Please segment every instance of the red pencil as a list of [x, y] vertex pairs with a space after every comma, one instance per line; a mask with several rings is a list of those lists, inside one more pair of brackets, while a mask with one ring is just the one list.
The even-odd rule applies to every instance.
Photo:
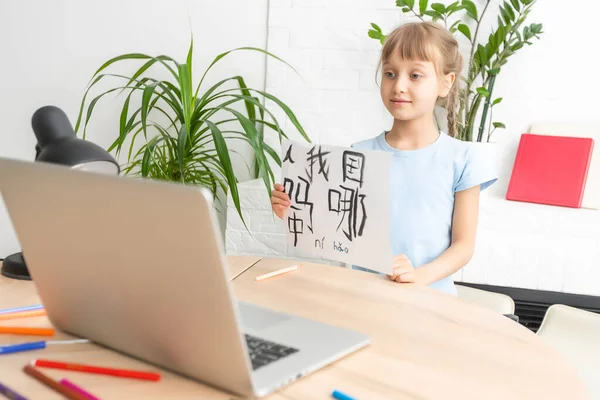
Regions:
[[47, 360], [41, 359], [33, 360], [33, 365], [37, 367], [42, 367], [91, 373], [107, 375], [119, 377], [156, 381], [160, 380], [161, 375], [157, 373], [129, 370], [118, 369], [70, 363]]

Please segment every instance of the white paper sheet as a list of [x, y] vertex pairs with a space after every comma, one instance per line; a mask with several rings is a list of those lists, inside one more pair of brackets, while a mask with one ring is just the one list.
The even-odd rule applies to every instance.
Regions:
[[307, 257], [337, 261], [362, 267], [388, 274], [392, 274], [392, 250], [390, 240], [389, 211], [389, 189], [391, 162], [391, 154], [383, 151], [361, 151], [350, 148], [326, 145], [318, 145], [285, 140], [282, 145], [282, 183], [292, 202], [284, 217], [289, 246], [294, 246], [299, 252]]

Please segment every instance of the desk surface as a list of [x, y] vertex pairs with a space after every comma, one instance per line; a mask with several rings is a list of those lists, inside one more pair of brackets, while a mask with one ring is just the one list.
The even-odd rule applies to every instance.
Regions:
[[[286, 260], [263, 260], [246, 270], [257, 258], [230, 257], [234, 290], [240, 299], [275, 309], [358, 330], [372, 336], [372, 345], [300, 380], [267, 398], [271, 400], [292, 399], [330, 399], [332, 389], [342, 390], [360, 399], [516, 399], [520, 398], [569, 399], [585, 398], [583, 385], [563, 359], [530, 331], [506, 318], [480, 307], [430, 289], [398, 284], [376, 275], [329, 266], [303, 264], [299, 270], [260, 282], [254, 280], [257, 275], [293, 264]], [[33, 398], [56, 399], [60, 397], [23, 373], [22, 366], [36, 357], [149, 370], [157, 369], [142, 362], [92, 344], [78, 344], [65, 346], [54, 346], [38, 352], [29, 352], [3, 356], [0, 365], [0, 381]], [[160, 383], [145, 382], [72, 372], [45, 370], [47, 374], [57, 379], [67, 377], [102, 398], [168, 398], [187, 399], [198, 398], [231, 399], [231, 396], [166, 371]], [[1, 277], [0, 282], [0, 308], [34, 304], [39, 301], [32, 283], [14, 281]], [[46, 317], [27, 319], [27, 326], [49, 326]], [[0, 339], [1, 344], [24, 341], [22, 337], [4, 335]], [[69, 338], [65, 334], [57, 333], [56, 339]]]

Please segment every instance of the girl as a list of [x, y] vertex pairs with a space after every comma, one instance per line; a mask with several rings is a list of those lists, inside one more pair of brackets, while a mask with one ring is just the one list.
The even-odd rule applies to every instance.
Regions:
[[[457, 131], [456, 113], [459, 81], [463, 63], [456, 40], [451, 33], [434, 22], [406, 23], [393, 31], [385, 40], [378, 66], [382, 71], [380, 92], [383, 103], [393, 118], [392, 128], [371, 139], [355, 143], [353, 147], [362, 150], [390, 151], [393, 155], [390, 196], [391, 241], [394, 253], [393, 272], [388, 278], [399, 283], [413, 283], [427, 285], [447, 293], [456, 294], [452, 276], [470, 260], [473, 254], [478, 217], [480, 191], [494, 183], [496, 178], [471, 145], [455, 138]], [[271, 199], [273, 211], [281, 218], [290, 201], [281, 184], [276, 184]], [[444, 101], [447, 112], [448, 133], [439, 132], [434, 121], [434, 108], [439, 100]], [[368, 271], [368, 266], [354, 268]]]

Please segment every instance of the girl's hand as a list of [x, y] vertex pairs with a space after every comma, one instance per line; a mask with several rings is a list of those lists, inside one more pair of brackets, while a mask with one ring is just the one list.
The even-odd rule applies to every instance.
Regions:
[[393, 271], [392, 275], [386, 275], [390, 280], [401, 283], [420, 283], [417, 271], [413, 266], [411, 262], [407, 256], [403, 254], [393, 257]]
[[291, 204], [289, 197], [284, 191], [284, 186], [277, 183], [274, 185], [274, 189], [271, 193], [271, 199], [272, 208], [275, 214], [281, 219], [283, 219], [284, 212]]

